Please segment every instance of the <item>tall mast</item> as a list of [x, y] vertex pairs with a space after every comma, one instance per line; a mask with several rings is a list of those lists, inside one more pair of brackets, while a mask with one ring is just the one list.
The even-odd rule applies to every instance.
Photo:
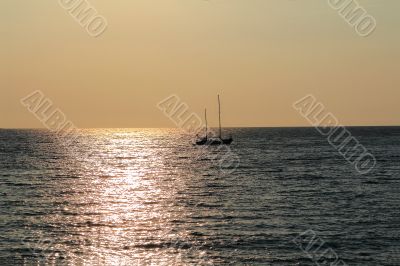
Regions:
[[221, 122], [221, 110], [220, 101], [220, 97], [218, 94], [218, 98], [219, 114], [219, 138], [222, 139], [222, 135]]
[[207, 114], [207, 109], [205, 109], [205, 124], [206, 122], [205, 132], [206, 140], [208, 137], [208, 129]]

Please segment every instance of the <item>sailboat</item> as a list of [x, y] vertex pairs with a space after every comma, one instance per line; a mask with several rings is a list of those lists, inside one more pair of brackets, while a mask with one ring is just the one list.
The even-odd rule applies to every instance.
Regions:
[[233, 138], [231, 137], [223, 139], [222, 135], [221, 116], [221, 110], [220, 97], [218, 94], [219, 117], [219, 134], [218, 138], [208, 138], [208, 134], [207, 117], [207, 113], [205, 109], [206, 134], [205, 137], [197, 141], [196, 140], [196, 145], [229, 145], [233, 142]]

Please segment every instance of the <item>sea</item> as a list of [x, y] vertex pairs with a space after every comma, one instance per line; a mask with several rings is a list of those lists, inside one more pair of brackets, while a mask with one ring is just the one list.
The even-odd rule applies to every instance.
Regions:
[[348, 127], [349, 132], [376, 160], [376, 165], [368, 173], [360, 173], [326, 137], [313, 128], [224, 128], [223, 133], [227, 136], [232, 135], [235, 141], [229, 146], [195, 146], [193, 137], [178, 129], [82, 129], [77, 131], [75, 139], [69, 140], [51, 131], [39, 129], [0, 129], [0, 265], [318, 265], [340, 266], [345, 265], [400, 265], [400, 127]]

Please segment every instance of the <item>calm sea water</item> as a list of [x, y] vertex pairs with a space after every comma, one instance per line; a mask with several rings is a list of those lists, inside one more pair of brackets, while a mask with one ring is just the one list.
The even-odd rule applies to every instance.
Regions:
[[0, 265], [316, 265], [292, 240], [305, 231], [312, 230], [348, 265], [400, 265], [400, 127], [349, 128], [352, 133], [378, 160], [375, 169], [367, 175], [360, 175], [327, 141], [312, 128], [256, 128], [226, 129], [236, 138], [230, 150], [240, 158], [239, 167], [222, 163], [222, 171], [219, 165], [226, 151], [211, 147], [205, 150], [191, 145], [191, 138], [178, 130], [156, 129], [127, 129], [81, 130], [76, 141], [68, 146], [53, 133], [43, 130], [0, 130]]

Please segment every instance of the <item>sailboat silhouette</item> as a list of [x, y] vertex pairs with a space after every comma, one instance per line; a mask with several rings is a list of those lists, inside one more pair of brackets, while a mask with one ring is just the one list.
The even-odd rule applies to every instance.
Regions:
[[220, 97], [218, 94], [219, 120], [219, 133], [218, 138], [208, 138], [208, 134], [207, 115], [207, 111], [205, 108], [205, 114], [206, 132], [205, 137], [197, 141], [196, 140], [196, 145], [229, 145], [233, 142], [233, 138], [231, 137], [223, 139], [222, 135], [221, 116], [221, 110]]

